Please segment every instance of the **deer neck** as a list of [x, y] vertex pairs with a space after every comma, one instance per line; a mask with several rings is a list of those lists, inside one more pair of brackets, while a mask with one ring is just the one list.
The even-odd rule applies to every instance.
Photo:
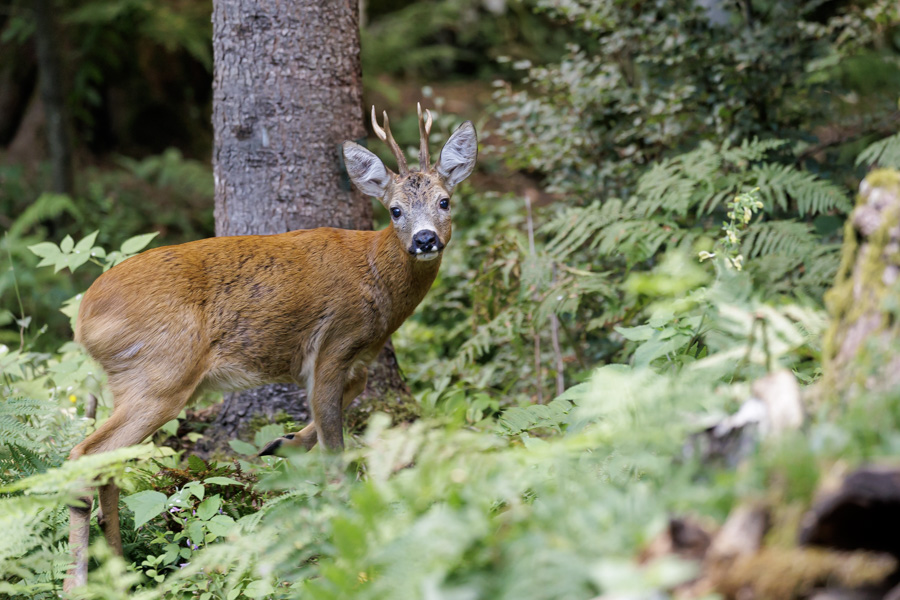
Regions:
[[376, 239], [369, 256], [369, 266], [379, 298], [384, 305], [381, 309], [385, 315], [390, 333], [396, 330], [412, 313], [427, 293], [436, 278], [441, 262], [441, 256], [431, 261], [419, 261], [404, 248], [390, 225], [376, 234]]

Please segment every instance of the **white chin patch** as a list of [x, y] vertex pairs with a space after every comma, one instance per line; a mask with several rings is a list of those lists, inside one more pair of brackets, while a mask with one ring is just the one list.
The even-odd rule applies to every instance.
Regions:
[[436, 259], [441, 253], [437, 251], [427, 252], [423, 252], [419, 251], [415, 256], [417, 260], [422, 261], [430, 261]]

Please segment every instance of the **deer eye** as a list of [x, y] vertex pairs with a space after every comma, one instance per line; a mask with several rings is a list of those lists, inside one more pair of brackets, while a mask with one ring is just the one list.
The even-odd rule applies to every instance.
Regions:
[[397, 207], [392, 207], [390, 211], [394, 219], [399, 219], [402, 213], [401, 209]]
[[439, 203], [440, 208], [445, 210], [449, 209], [449, 198], [442, 198]]

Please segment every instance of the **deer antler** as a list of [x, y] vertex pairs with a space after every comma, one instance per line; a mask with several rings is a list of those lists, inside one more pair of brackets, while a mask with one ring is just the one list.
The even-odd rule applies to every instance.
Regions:
[[407, 162], [405, 157], [399, 146], [395, 140], [390, 130], [389, 119], [386, 111], [383, 112], [384, 125], [384, 129], [378, 126], [374, 104], [372, 107], [371, 117], [373, 128], [377, 136], [389, 146], [397, 161], [400, 176], [406, 176], [409, 172]]
[[429, 168], [430, 156], [429, 158], [428, 140], [432, 124], [432, 116], [429, 110], [425, 109], [426, 118], [423, 120], [423, 112], [420, 103], [417, 103], [418, 121], [420, 137], [420, 145], [419, 156], [420, 168], [423, 172]]

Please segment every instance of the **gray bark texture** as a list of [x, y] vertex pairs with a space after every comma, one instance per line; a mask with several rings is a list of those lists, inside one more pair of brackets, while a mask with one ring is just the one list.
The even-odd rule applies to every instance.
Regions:
[[[326, 226], [354, 229], [372, 229], [372, 210], [370, 200], [354, 189], [342, 172], [340, 146], [343, 141], [365, 139], [357, 0], [297, 0], [290, 2], [271, 0], [215, 0], [213, 12], [214, 84], [213, 118], [214, 132], [215, 221], [217, 235], [267, 234]], [[255, 414], [270, 417], [283, 411], [299, 422], [310, 420], [304, 391], [293, 386], [275, 385], [227, 396], [215, 422], [213, 446], [235, 437]], [[363, 396], [408, 396], [389, 343], [369, 372], [369, 384]]]
[[33, 6], [35, 18], [35, 43], [39, 72], [41, 94], [46, 120], [46, 130], [51, 162], [53, 192], [71, 194], [73, 189], [72, 153], [68, 129], [58, 49], [59, 38], [55, 31], [53, 9], [50, 0], [34, 0]]

